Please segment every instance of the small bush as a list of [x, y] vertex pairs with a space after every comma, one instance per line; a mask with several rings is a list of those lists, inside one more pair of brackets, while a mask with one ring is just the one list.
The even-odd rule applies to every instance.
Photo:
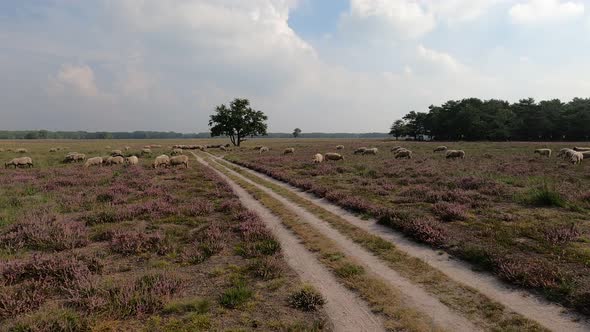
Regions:
[[150, 234], [147, 234], [143, 232], [131, 231], [120, 232], [114, 233], [110, 242], [110, 249], [114, 252], [126, 255], [132, 255], [144, 253], [155, 252], [159, 254], [165, 254], [168, 248], [164, 235], [158, 232]]
[[433, 213], [437, 216], [442, 220], [448, 222], [458, 220], [467, 220], [467, 215], [465, 206], [455, 203], [439, 202], [434, 204], [432, 208]]
[[547, 262], [524, 257], [520, 258], [503, 257], [494, 259], [495, 269], [498, 275], [506, 280], [521, 286], [533, 288], [557, 288], [562, 281], [563, 277], [558, 267], [550, 264]]
[[297, 309], [305, 311], [314, 311], [318, 309], [325, 304], [325, 300], [321, 293], [320, 293], [311, 286], [309, 285], [304, 285], [298, 290], [290, 294], [288, 301], [291, 306]]
[[553, 189], [549, 188], [548, 184], [544, 184], [541, 188], [532, 189], [523, 197], [523, 201], [528, 204], [537, 206], [548, 207], [566, 207], [566, 201], [561, 194]]
[[546, 229], [543, 232], [543, 237], [549, 244], [554, 245], [562, 245], [570, 242], [574, 240], [581, 235], [580, 231], [577, 229], [576, 225], [572, 223], [569, 227], [567, 226], [557, 226]]
[[52, 332], [82, 332], [91, 331], [90, 325], [87, 319], [81, 316], [72, 310], [64, 309], [51, 310], [53, 311], [39, 313], [23, 319], [12, 326], [9, 330], [15, 332], [19, 331], [26, 332], [43, 331]]
[[4, 319], [33, 311], [39, 308], [46, 300], [48, 296], [45, 283], [40, 281], [29, 281], [13, 287], [4, 287], [0, 288], [0, 321]]
[[253, 293], [245, 284], [243, 281], [238, 281], [235, 285], [228, 289], [223, 292], [218, 302], [223, 306], [227, 308], [235, 308], [239, 306], [247, 301], [252, 297]]
[[357, 265], [349, 263], [346, 263], [336, 269], [336, 274], [341, 277], [343, 278], [347, 278], [362, 274], [364, 273], [364, 270], [362, 266]]
[[274, 256], [270, 256], [268, 257], [263, 257], [254, 261], [249, 267], [249, 271], [256, 277], [264, 280], [268, 280], [276, 278], [282, 276], [283, 270], [280, 259]]

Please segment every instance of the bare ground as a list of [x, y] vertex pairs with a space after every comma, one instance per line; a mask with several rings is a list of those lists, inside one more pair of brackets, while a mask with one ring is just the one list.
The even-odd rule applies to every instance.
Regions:
[[[303, 281], [312, 285], [322, 293], [327, 300], [324, 308], [329, 316], [335, 331], [383, 331], [382, 322], [359, 297], [339, 283], [326, 268], [319, 263], [311, 252], [310, 252], [300, 243], [295, 235], [283, 226], [279, 218], [274, 215], [264, 206], [242, 188], [222, 173], [212, 168], [226, 181], [227, 181], [245, 206], [257, 213], [267, 225], [281, 244], [285, 260], [299, 275]], [[195, 155], [198, 161], [204, 165], [209, 166], [207, 162]]]
[[489, 273], [473, 271], [468, 264], [454, 259], [448, 255], [412, 241], [392, 229], [378, 224], [374, 219], [364, 220], [349, 212], [325, 200], [262, 174], [235, 164], [231, 164], [237, 167], [263, 179], [285, 188], [298, 195], [329, 211], [338, 215], [352, 224], [370, 233], [381, 237], [395, 244], [398, 249], [405, 252], [409, 255], [420, 259], [442, 272], [452, 279], [465, 285], [476, 289], [489, 298], [498, 302], [517, 313], [537, 322], [548, 329], [556, 331], [590, 331], [590, 322], [581, 316], [570, 311], [559, 305], [550, 302], [540, 297], [523, 290], [517, 289], [504, 283]]

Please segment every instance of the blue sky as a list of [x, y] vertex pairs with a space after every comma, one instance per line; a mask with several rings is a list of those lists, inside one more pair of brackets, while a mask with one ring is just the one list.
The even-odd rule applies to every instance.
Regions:
[[268, 114], [270, 131], [289, 131], [298, 126], [304, 131], [347, 132], [387, 131], [389, 124], [411, 110], [425, 111], [429, 105], [466, 97], [499, 98], [515, 101], [526, 96], [538, 99], [587, 97], [590, 90], [590, 0], [152, 0], [22, 0], [0, 1], [0, 129], [105, 130], [147, 130], [206, 131], [208, 116], [215, 106], [237, 97], [248, 97], [254, 106]]

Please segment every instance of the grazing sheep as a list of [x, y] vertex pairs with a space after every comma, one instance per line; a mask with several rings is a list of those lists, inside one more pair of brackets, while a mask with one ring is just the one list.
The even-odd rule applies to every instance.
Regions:
[[560, 150], [556, 156], [557, 157], [561, 157], [566, 160], [571, 158], [571, 157], [576, 151], [572, 150], [574, 149], [566, 148], [562, 148], [564, 149], [560, 149]]
[[585, 159], [590, 159], [590, 151], [578, 151], [581, 152]]
[[261, 154], [265, 152], [268, 152], [270, 149], [267, 147], [261, 147], [259, 151], [260, 155]]
[[252, 149], [255, 150], [259, 150], [264, 146], [256, 146]]
[[106, 164], [104, 165], [120, 165], [124, 164], [124, 158], [121, 156], [111, 156], [109, 157], [108, 157], [104, 163]]
[[336, 148], [337, 150], [341, 150], [345, 148], [344, 147], [343, 145], [337, 145]]
[[397, 152], [402, 149], [405, 149], [400, 146], [396, 146], [394, 147], [393, 147], [389, 150], [392, 152]]
[[126, 146], [124, 147], [125, 151], [128, 151], [132, 148], [130, 146]]
[[196, 149], [198, 150], [205, 151], [206, 149], [206, 147], [202, 145], [196, 145]]
[[101, 166], [103, 163], [103, 158], [101, 157], [92, 157], [94, 158], [89, 158], [84, 165], [85, 168], [87, 168], [90, 166]]
[[284, 154], [293, 154], [295, 151], [295, 149], [293, 148], [286, 148], [283, 153]]
[[177, 149], [173, 149], [171, 153], [171, 155], [175, 156], [176, 155], [181, 155], [183, 154], [183, 150], [181, 149], [175, 148]]
[[104, 147], [107, 149], [111, 149], [111, 148], [110, 144], [109, 146]]
[[52, 152], [57, 152], [58, 150], [58, 148], [50, 148], [49, 150], [50, 154]]
[[87, 155], [76, 152], [69, 152], [65, 157], [63, 162], [65, 163], [69, 163], [73, 162], [84, 161], [86, 158], [86, 156]]
[[139, 160], [137, 156], [131, 156], [126, 158], [125, 159], [125, 165], [130, 166], [134, 166], [138, 165], [139, 161]]
[[151, 149], [147, 148], [143, 148], [141, 151], [141, 154], [146, 155], [146, 154], [150, 154], [152, 153]]
[[551, 157], [552, 151], [551, 149], [543, 148], [541, 149], [535, 149], [534, 152], [535, 154], [539, 154], [541, 156]]
[[5, 163], [5, 168], [9, 168], [10, 166], [14, 166], [14, 168], [21, 167], [33, 167], [33, 162], [31, 158], [29, 157], [21, 157], [19, 158], [15, 158]]
[[357, 148], [353, 153], [356, 155], [357, 154], [363, 154], [365, 151], [366, 149], [367, 151], [367, 147], [361, 147]]
[[459, 158], [464, 159], [465, 157], [465, 152], [462, 150], [448, 150], [445, 155], [447, 159], [454, 159]]
[[335, 153], [326, 153], [325, 156], [325, 160], [331, 160], [335, 161], [340, 160], [344, 160], [344, 158], [341, 154]]
[[318, 153], [319, 154], [315, 154], [313, 159], [313, 163], [318, 163], [318, 164], [323, 162], [324, 161], [324, 157], [323, 155]]
[[436, 153], [437, 152], [447, 151], [449, 149], [445, 146], [439, 146], [437, 147], [432, 151]]
[[16, 149], [15, 152], [18, 153], [28, 153], [28, 150], [23, 148], [18, 148], [20, 149]]
[[183, 165], [186, 167], [184, 168], [188, 168], [188, 163], [189, 159], [188, 156], [184, 155], [180, 155], [182, 156], [175, 156], [170, 158], [170, 165], [172, 166]]
[[153, 168], [158, 168], [162, 166], [168, 167], [170, 164], [170, 158], [166, 155], [161, 155], [157, 157], [156, 157], [152, 165]]
[[145, 149], [149, 149], [152, 147], [149, 145], [144, 145], [143, 148]]
[[570, 158], [570, 162], [572, 162], [572, 164], [580, 164], [584, 158], [584, 155], [580, 152], [574, 151], [571, 156]]
[[225, 146], [221, 146], [219, 149], [223, 151], [227, 151], [228, 150]]
[[412, 151], [406, 149], [400, 148], [402, 149], [398, 149], [394, 157], [396, 159], [404, 158], [411, 159], [412, 159]]
[[371, 149], [366, 149], [363, 153], [363, 155], [367, 155], [371, 154], [372, 155], [377, 155], [378, 151], [378, 149], [376, 148], [369, 148]]
[[160, 148], [163, 146], [159, 144], [153, 144], [149, 146], [151, 147], [149, 148]]
[[123, 156], [123, 154], [121, 150], [112, 150], [111, 152], [111, 156], [115, 157], [116, 156]]
[[590, 151], [590, 147], [574, 147], [573, 150], [579, 152], [585, 152]]

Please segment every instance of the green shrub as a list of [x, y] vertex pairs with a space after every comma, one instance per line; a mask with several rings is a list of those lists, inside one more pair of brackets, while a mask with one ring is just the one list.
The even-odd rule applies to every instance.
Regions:
[[566, 207], [566, 201], [561, 195], [561, 194], [554, 189], [549, 187], [545, 182], [540, 188], [536, 188], [531, 190], [523, 196], [523, 201], [526, 203], [532, 205], [546, 207]]
[[23, 319], [8, 329], [10, 332], [28, 332], [33, 331], [56, 332], [83, 332], [91, 330], [87, 320], [74, 311], [67, 309], [58, 309], [40, 313]]
[[227, 308], [235, 308], [239, 306], [247, 301], [252, 297], [253, 293], [245, 284], [243, 281], [239, 281], [232, 287], [224, 291], [221, 296], [219, 301], [221, 305]]
[[290, 305], [295, 308], [305, 311], [314, 311], [318, 309], [325, 304], [325, 300], [319, 291], [315, 289], [310, 285], [304, 285], [298, 290], [294, 292], [290, 295], [288, 300]]

